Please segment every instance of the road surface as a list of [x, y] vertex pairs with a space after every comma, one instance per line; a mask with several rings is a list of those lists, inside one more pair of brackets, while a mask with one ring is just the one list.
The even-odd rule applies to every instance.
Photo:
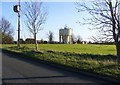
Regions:
[[54, 67], [50, 65], [44, 64], [39, 62], [39, 63], [34, 61], [33, 59], [33, 61], [29, 59], [23, 58], [22, 57], [18, 55], [14, 55], [9, 53], [2, 53], [2, 72], [3, 70], [2, 77], [3, 83], [94, 83], [99, 84], [104, 83], [108, 83], [107, 81], [100, 79], [95, 78], [88, 76], [86, 76], [84, 75], [71, 72], [58, 68]]

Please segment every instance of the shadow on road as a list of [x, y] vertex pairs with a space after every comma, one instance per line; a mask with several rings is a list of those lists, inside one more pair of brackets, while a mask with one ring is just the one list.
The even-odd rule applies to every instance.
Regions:
[[46, 78], [60, 78], [67, 77], [71, 77], [69, 76], [42, 76], [40, 77], [31, 77], [19, 78], [4, 78], [1, 80], [17, 80], [21, 79], [19, 80], [24, 79], [36, 79], [43, 78], [41, 79]]

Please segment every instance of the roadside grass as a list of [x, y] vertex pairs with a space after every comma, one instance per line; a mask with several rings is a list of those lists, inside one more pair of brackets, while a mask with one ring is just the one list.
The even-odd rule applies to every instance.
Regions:
[[77, 69], [77, 71], [83, 70], [84, 71], [98, 74], [106, 76], [109, 76], [120, 80], [120, 64], [119, 66], [116, 62], [117, 57], [115, 55], [115, 47], [112, 45], [109, 46], [105, 45], [72, 45], [66, 45], [60, 44], [62, 45], [56, 44], [40, 44], [39, 47], [40, 49], [37, 51], [34, 50], [34, 46], [32, 45], [27, 45], [26, 47], [23, 45], [21, 45], [21, 49], [19, 49], [15, 46], [17, 45], [3, 45], [2, 47], [3, 49], [19, 53], [26, 55], [26, 57], [30, 57], [46, 61], [51, 62], [58, 64], [59, 64], [73, 68]]

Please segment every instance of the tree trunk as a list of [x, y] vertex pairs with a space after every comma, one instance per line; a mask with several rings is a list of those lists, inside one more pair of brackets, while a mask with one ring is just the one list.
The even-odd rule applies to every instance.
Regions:
[[116, 43], [117, 56], [118, 65], [119, 63], [120, 65], [120, 41]]
[[36, 33], [34, 36], [35, 48], [36, 52], [38, 49], [37, 41], [36, 37]]

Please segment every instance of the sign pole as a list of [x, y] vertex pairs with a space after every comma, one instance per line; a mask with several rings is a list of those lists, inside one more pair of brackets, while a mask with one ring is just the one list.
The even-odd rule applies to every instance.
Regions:
[[18, 2], [18, 50], [20, 47], [20, 0]]

